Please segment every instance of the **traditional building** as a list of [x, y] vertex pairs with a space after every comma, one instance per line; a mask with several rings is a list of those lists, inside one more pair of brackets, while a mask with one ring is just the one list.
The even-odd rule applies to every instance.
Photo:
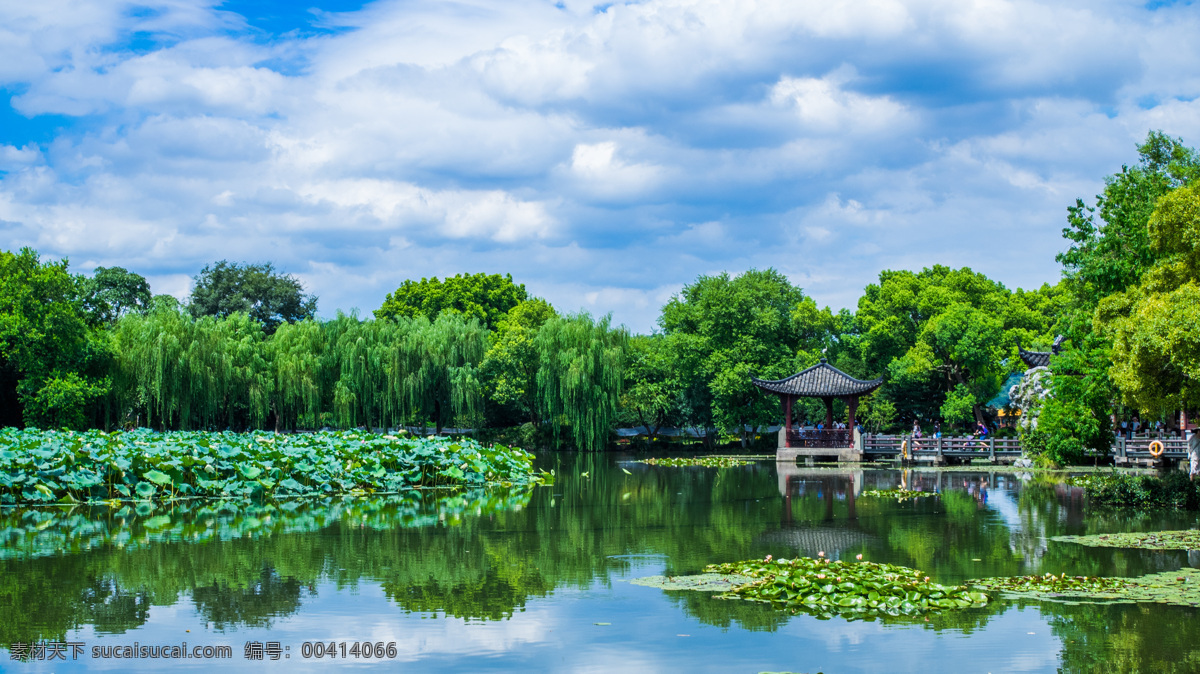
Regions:
[[[859, 398], [877, 389], [883, 382], [883, 377], [868, 381], [854, 378], [829, 364], [824, 357], [818, 364], [786, 378], [778, 380], [763, 380], [752, 377], [752, 382], [762, 390], [780, 397], [785, 413], [785, 424], [781, 432], [779, 448], [851, 448], [854, 443], [853, 431]], [[792, 422], [792, 407], [795, 400], [801, 397], [822, 398], [826, 408], [825, 424], [822, 430], [794, 428]], [[842, 399], [848, 405], [848, 419], [847, 430], [833, 430], [833, 399]]]
[[1061, 352], [1062, 345], [1065, 340], [1064, 335], [1058, 335], [1054, 341], [1050, 352], [1025, 351], [1018, 342], [1019, 355], [1022, 360], [1030, 369], [1038, 367], [1049, 367], [1050, 363], [1050, 356], [1057, 355]]

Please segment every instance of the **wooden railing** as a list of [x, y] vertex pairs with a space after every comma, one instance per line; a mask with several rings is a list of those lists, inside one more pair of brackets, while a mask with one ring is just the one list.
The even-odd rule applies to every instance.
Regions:
[[[866, 455], [878, 457], [893, 457], [901, 454], [902, 443], [907, 443], [907, 457], [916, 460], [945, 457], [964, 458], [1015, 458], [1022, 453], [1019, 438], [996, 438], [980, 439], [970, 436], [959, 436], [936, 438], [915, 438], [910, 435], [893, 435], [867, 434], [863, 437], [863, 450]], [[1173, 459], [1182, 459], [1187, 457], [1187, 441], [1176, 437], [1142, 437], [1129, 439], [1117, 438], [1109, 454], [1119, 463], [1154, 458], [1150, 451], [1150, 444], [1156, 440], [1163, 443], [1162, 457]]]
[[1150, 453], [1150, 445], [1157, 440], [1163, 444], [1163, 451], [1162, 456], [1175, 459], [1187, 457], [1188, 440], [1168, 437], [1159, 438], [1141, 437], [1137, 437], [1130, 439], [1118, 438], [1114, 444], [1112, 454], [1120, 463], [1127, 459], [1141, 459], [1154, 456]]
[[1022, 452], [1018, 438], [990, 438], [982, 439], [971, 436], [950, 436], [938, 438], [923, 437], [919, 439], [909, 435], [896, 436], [867, 434], [863, 439], [863, 449], [865, 454], [880, 457], [901, 455], [903, 446], [908, 458], [915, 460], [926, 459], [941, 459], [945, 457], [964, 458], [988, 458], [994, 461], [998, 458], [1015, 458], [1020, 456]]
[[848, 448], [853, 445], [852, 430], [848, 429], [801, 429], [793, 428], [788, 435], [788, 448]]

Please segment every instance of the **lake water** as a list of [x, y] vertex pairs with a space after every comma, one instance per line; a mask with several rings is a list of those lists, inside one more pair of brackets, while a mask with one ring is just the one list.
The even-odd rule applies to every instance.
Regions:
[[[558, 483], [528, 492], [426, 493], [397, 497], [276, 506], [186, 505], [167, 508], [0, 511], [0, 645], [0, 671], [213, 669], [319, 671], [334, 665], [424, 671], [853, 672], [1200, 671], [1200, 622], [1195, 609], [1159, 605], [1100, 605], [1002, 601], [922, 619], [859, 621], [786, 615], [764, 605], [629, 584], [638, 576], [695, 574], [708, 564], [770, 555], [852, 557], [916, 567], [945, 584], [986, 576], [1054, 573], [1131, 576], [1200, 564], [1196, 553], [1101, 549], [1049, 541], [1053, 535], [1197, 527], [1195, 513], [1088, 514], [1078, 491], [1047, 477], [959, 470], [928, 471], [779, 467], [771, 460], [733, 468], [667, 468], [629, 462], [631, 455], [547, 454], [538, 462], [558, 475]], [[222, 660], [99, 657], [185, 643], [187, 648], [226, 646], [233, 657]], [[859, 495], [862, 490], [903, 485], [942, 495], [903, 503]], [[66, 659], [16, 662], [10, 653], [49, 641]], [[370, 659], [340, 651], [370, 641]]]

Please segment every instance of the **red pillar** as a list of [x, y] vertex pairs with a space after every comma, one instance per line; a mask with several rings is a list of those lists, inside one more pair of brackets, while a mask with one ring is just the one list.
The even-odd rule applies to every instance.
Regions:
[[832, 398], [823, 398], [826, 408], [826, 412], [827, 412], [824, 424], [825, 430], [829, 430], [833, 424]]
[[784, 396], [785, 418], [785, 447], [791, 447], [792, 429], [792, 414], [793, 398], [790, 396]]
[[855, 426], [857, 406], [858, 406], [859, 399], [856, 395], [848, 400], [848, 406], [849, 414], [848, 427], [852, 432]]

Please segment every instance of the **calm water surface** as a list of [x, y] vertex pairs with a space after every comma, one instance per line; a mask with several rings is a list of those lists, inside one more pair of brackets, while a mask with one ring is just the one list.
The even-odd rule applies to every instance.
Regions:
[[[633, 456], [555, 454], [538, 459], [559, 476], [557, 484], [525, 492], [434, 494], [277, 506], [192, 505], [172, 508], [0, 511], [0, 644], [71, 642], [85, 645], [77, 660], [21, 663], [0, 652], [0, 670], [17, 671], [212, 669], [209, 660], [105, 660], [91, 657], [93, 647], [174, 644], [231, 647], [234, 658], [220, 662], [222, 669], [316, 671], [335, 664], [420, 671], [926, 671], [1200, 671], [1200, 622], [1196, 610], [1156, 605], [1079, 605], [997, 601], [983, 609], [949, 612], [926, 620], [856, 621], [784, 615], [762, 605], [632, 585], [627, 581], [645, 575], [699, 573], [705, 564], [772, 555], [853, 557], [917, 567], [944, 584], [978, 577], [1053, 572], [1096, 575], [1136, 575], [1200, 564], [1196, 553], [1095, 549], [1047, 540], [1055, 535], [1196, 527], [1194, 514], [1087, 515], [1079, 493], [1048, 478], [1001, 473], [777, 467], [773, 461], [726, 469], [653, 467], [629, 461]], [[396, 642], [393, 659], [303, 658], [304, 642]], [[940, 498], [901, 503], [858, 495], [864, 490], [902, 485], [942, 493]], [[279, 643], [281, 660], [246, 660], [246, 643]]]

